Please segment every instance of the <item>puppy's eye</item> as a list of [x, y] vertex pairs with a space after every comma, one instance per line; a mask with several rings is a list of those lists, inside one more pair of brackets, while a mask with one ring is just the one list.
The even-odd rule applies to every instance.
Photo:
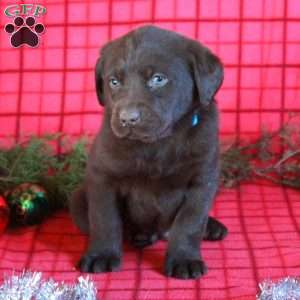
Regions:
[[164, 74], [156, 73], [152, 76], [152, 77], [147, 83], [150, 88], [156, 88], [164, 86], [168, 81], [168, 79]]
[[111, 77], [109, 80], [109, 84], [111, 88], [115, 88], [119, 86], [120, 85], [120, 81], [114, 77]]

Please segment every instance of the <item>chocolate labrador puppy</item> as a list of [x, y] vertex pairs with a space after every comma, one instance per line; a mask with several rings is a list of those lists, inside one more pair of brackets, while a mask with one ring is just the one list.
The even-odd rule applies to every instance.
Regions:
[[71, 212], [75, 222], [82, 231], [89, 234], [89, 243], [87, 251], [78, 264], [82, 272], [105, 272], [117, 270], [120, 266], [122, 254], [122, 241], [127, 238], [134, 246], [141, 247], [149, 245], [159, 239], [168, 238], [168, 244], [164, 269], [165, 275], [180, 278], [195, 278], [206, 273], [206, 267], [200, 253], [200, 244], [202, 240], [219, 240], [224, 238], [227, 233], [226, 227], [218, 221], [208, 215], [218, 188], [219, 174], [218, 117], [214, 96], [223, 81], [223, 68], [219, 59], [206, 48], [197, 42], [170, 31], [151, 26], [145, 26], [131, 32], [124, 36], [105, 45], [96, 66], [96, 89], [100, 104], [105, 106], [105, 111], [103, 125], [92, 146], [87, 166], [85, 180], [70, 201]]

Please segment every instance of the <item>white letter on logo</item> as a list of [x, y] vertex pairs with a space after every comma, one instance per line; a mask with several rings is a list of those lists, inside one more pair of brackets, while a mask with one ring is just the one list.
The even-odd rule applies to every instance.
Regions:
[[[18, 16], [20, 12], [18, 9], [18, 5], [10, 5], [9, 7], [8, 5], [4, 11], [4, 13], [7, 17], [11, 17]], [[14, 9], [12, 8], [17, 8], [13, 11], [10, 10], [12, 9]]]
[[46, 12], [46, 8], [42, 6], [38, 5], [37, 4], [34, 14], [34, 16], [38, 17], [40, 14], [40, 16], [45, 14]]
[[31, 10], [33, 6], [32, 4], [20, 4], [20, 5], [22, 9], [21, 8], [21, 12], [23, 15], [27, 15], [30, 10], [31, 12]]

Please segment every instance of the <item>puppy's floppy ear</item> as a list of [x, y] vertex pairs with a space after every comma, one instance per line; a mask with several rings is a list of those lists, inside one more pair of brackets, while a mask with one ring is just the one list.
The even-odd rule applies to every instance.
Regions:
[[100, 58], [98, 58], [95, 69], [95, 81], [97, 97], [100, 104], [100, 105], [104, 106], [105, 101], [104, 96], [104, 91], [103, 72], [103, 67], [104, 61], [103, 56], [102, 54]]
[[221, 62], [218, 57], [214, 55], [211, 51], [196, 41], [191, 40], [188, 46], [188, 50], [190, 53], [193, 77], [200, 102], [205, 106], [209, 104], [220, 87], [223, 81], [223, 66]]

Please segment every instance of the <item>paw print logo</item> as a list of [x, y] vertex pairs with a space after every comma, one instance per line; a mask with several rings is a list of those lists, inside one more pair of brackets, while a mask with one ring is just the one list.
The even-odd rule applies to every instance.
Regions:
[[13, 23], [7, 23], [4, 29], [7, 33], [11, 35], [10, 40], [11, 45], [16, 48], [24, 44], [25, 44], [31, 47], [38, 47], [40, 37], [38, 36], [46, 30], [43, 24], [39, 23], [36, 24], [35, 18], [30, 16], [25, 19], [19, 16], [14, 19]]

